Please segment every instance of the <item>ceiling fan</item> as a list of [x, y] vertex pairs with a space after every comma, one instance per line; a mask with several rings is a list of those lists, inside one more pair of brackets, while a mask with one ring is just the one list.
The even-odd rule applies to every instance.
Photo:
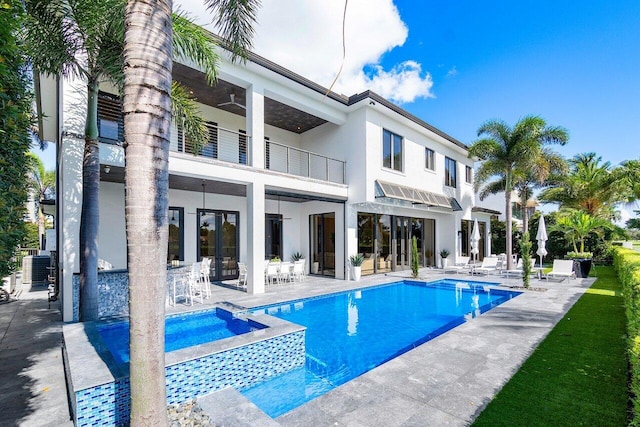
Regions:
[[245, 109], [247, 108], [243, 105], [235, 101], [235, 95], [234, 93], [230, 93], [230, 101], [228, 102], [219, 103], [217, 106], [219, 107], [229, 105], [234, 105], [243, 109]]

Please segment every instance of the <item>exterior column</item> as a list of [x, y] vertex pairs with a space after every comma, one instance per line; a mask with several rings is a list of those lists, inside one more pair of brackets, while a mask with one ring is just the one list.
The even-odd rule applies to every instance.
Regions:
[[246, 121], [247, 133], [251, 136], [250, 151], [250, 164], [254, 167], [262, 169], [265, 167], [264, 121], [264, 89], [256, 84], [249, 86], [246, 90]]
[[263, 182], [255, 182], [247, 185], [247, 267], [248, 271], [247, 290], [248, 294], [257, 294], [265, 292], [264, 270], [265, 248], [264, 244], [265, 238], [265, 187]]

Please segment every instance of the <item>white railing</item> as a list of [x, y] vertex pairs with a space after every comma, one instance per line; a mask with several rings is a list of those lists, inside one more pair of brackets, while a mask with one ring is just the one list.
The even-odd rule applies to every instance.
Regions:
[[209, 123], [207, 125], [209, 132], [209, 142], [196, 152], [194, 144], [189, 141], [178, 127], [172, 125], [170, 144], [170, 151], [187, 153], [202, 157], [216, 159], [238, 164], [249, 164], [249, 158], [248, 149], [251, 137], [243, 133], [222, 128]]
[[271, 170], [337, 183], [345, 183], [345, 162], [293, 147], [267, 140], [265, 142], [265, 168]]

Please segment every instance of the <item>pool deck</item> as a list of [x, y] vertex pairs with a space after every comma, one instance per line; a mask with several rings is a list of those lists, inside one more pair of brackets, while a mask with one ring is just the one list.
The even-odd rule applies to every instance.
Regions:
[[[274, 420], [270, 418], [234, 390], [225, 390], [201, 399], [204, 408], [211, 413], [213, 419], [232, 426], [334, 426], [338, 425], [359, 426], [382, 425], [388, 426], [441, 425], [462, 426], [470, 424], [497, 392], [511, 377], [536, 347], [595, 279], [589, 278], [561, 282], [532, 280], [531, 286], [548, 289], [544, 292], [529, 291], [487, 312], [306, 404]], [[46, 290], [24, 286], [16, 302], [0, 305], [0, 354], [3, 383], [0, 387], [0, 425], [70, 425], [60, 345], [62, 329], [57, 302], [47, 309]], [[387, 283], [409, 277], [407, 272], [365, 277], [358, 282], [311, 277], [303, 284], [277, 286], [261, 295], [252, 295], [215, 285], [212, 298], [204, 303], [205, 307], [224, 301], [241, 306], [251, 307]], [[487, 276], [449, 275], [437, 270], [421, 270], [421, 279], [436, 280], [445, 277], [501, 283], [505, 285], [517, 285], [520, 280], [491, 275]], [[202, 309], [203, 305], [167, 307], [167, 313]]]

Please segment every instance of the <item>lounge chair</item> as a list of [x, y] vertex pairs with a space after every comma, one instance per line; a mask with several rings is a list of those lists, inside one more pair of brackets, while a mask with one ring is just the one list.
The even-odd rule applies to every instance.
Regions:
[[444, 268], [444, 273], [454, 273], [458, 274], [462, 271], [468, 272], [470, 267], [469, 263], [470, 257], [466, 256], [456, 257], [456, 261], [454, 265], [450, 265]]
[[[511, 275], [515, 275], [517, 277], [522, 277], [523, 273], [523, 267], [522, 258], [520, 258], [515, 268], [511, 270], [507, 270], [503, 271], [503, 272], [508, 279]], [[531, 269], [532, 273], [534, 270], [535, 262], [535, 258], [531, 258], [533, 259], [530, 259]]]
[[561, 278], [561, 282], [562, 281], [567, 278], [577, 278], [573, 269], [574, 260], [560, 260], [556, 259], [553, 263], [552, 271], [548, 272], [546, 275], [547, 279], [552, 278]]
[[474, 274], [488, 274], [492, 272], [497, 271], [498, 258], [494, 257], [485, 257], [482, 262], [482, 264], [478, 267], [473, 267], [471, 273]]

